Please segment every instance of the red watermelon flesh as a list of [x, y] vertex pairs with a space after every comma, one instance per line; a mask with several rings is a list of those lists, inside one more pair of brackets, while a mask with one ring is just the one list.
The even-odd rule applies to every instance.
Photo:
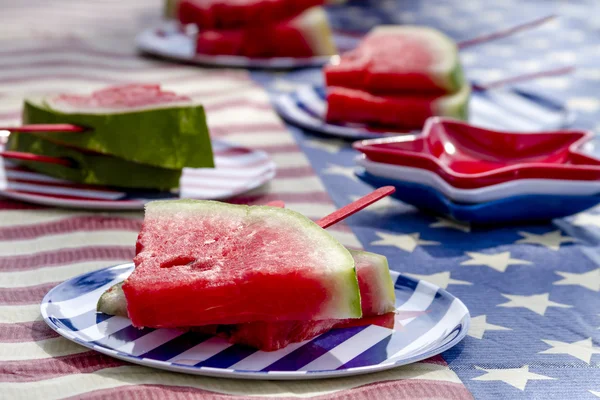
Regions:
[[197, 54], [216, 55], [230, 55], [254, 58], [286, 57], [303, 58], [315, 56], [323, 56], [336, 54], [336, 50], [325, 13], [320, 7], [314, 7], [291, 19], [267, 26], [259, 26], [228, 30], [200, 30], [196, 39], [196, 50]]
[[263, 206], [241, 206], [209, 201], [178, 200], [147, 203], [144, 223], [138, 238], [134, 272], [122, 285], [127, 300], [128, 314], [135, 327], [179, 327], [215, 324], [233, 324], [257, 321], [303, 320], [361, 318], [360, 297], [353, 259], [349, 252], [324, 230], [304, 216], [289, 210]]
[[169, 91], [165, 91], [157, 84], [135, 84], [130, 84], [115, 86], [93, 92], [92, 95], [63, 94], [53, 97], [51, 100], [53, 105], [70, 106], [80, 109], [112, 108], [119, 109], [135, 108], [149, 106], [192, 101], [189, 97]]
[[[362, 318], [341, 320], [336, 319], [305, 321], [254, 322], [232, 325], [211, 325], [195, 327], [191, 330], [207, 334], [217, 335], [226, 339], [232, 343], [248, 345], [266, 351], [273, 351], [286, 346], [291, 343], [308, 340], [333, 328], [344, 328], [367, 325], [371, 324], [393, 329], [395, 320], [401, 316], [395, 311], [395, 296], [393, 283], [390, 276], [386, 258], [377, 254], [355, 251], [351, 251], [355, 263], [361, 296]], [[101, 296], [98, 305], [98, 311], [113, 315], [127, 316], [127, 303], [119, 284], [112, 287]], [[412, 317], [404, 312], [402, 318]]]
[[326, 85], [359, 89], [374, 93], [415, 92], [424, 93], [449, 93], [457, 91], [465, 83], [458, 56], [458, 49], [452, 40], [440, 32], [431, 28], [412, 26], [380, 26], [370, 32], [356, 49], [342, 55], [339, 61], [331, 65], [326, 66], [324, 70]]
[[325, 0], [197, 0], [183, 0], [178, 3], [177, 10], [177, 19], [183, 24], [196, 24], [202, 30], [221, 30], [245, 28], [250, 26], [261, 27], [274, 24], [291, 18], [309, 8], [324, 4]]
[[257, 348], [264, 351], [274, 351], [296, 342], [300, 342], [311, 339], [334, 328], [344, 328], [374, 324], [392, 329], [394, 325], [395, 315], [395, 293], [393, 283], [390, 276], [386, 257], [372, 253], [356, 251], [351, 251], [355, 264], [360, 290], [363, 317], [358, 319], [335, 319], [304, 321], [287, 321], [269, 322], [259, 321], [241, 324], [198, 327], [193, 329], [201, 332], [220, 336], [235, 344], [242, 344]]
[[409, 94], [394, 96], [375, 95], [361, 90], [336, 87], [327, 87], [327, 106], [326, 121], [334, 123], [360, 123], [382, 128], [388, 127], [404, 129], [421, 129], [426, 119], [432, 116], [443, 116], [466, 120], [468, 116], [468, 102], [471, 88], [466, 84], [459, 92], [445, 95], [423, 95]]

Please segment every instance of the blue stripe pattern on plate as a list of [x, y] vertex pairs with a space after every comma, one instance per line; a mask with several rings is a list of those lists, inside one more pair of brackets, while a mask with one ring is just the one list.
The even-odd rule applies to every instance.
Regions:
[[[470, 123], [490, 129], [526, 132], [533, 132], [547, 130], [553, 130], [566, 127], [572, 122], [573, 116], [564, 106], [555, 101], [532, 92], [528, 92], [521, 90], [496, 89], [485, 91], [476, 91], [472, 93], [470, 104]], [[299, 87], [293, 92], [275, 95], [273, 102], [276, 110], [284, 120], [299, 127], [319, 133], [351, 139], [361, 139], [400, 135], [415, 132], [406, 132], [394, 131], [384, 132], [371, 129], [367, 126], [360, 124], [332, 124], [325, 121], [325, 117], [327, 105], [325, 87], [316, 85]]]
[[[468, 331], [469, 313], [463, 303], [445, 291], [431, 284], [392, 273], [395, 284], [398, 310], [396, 326], [394, 330], [374, 325], [335, 329], [302, 343], [293, 344], [276, 352], [263, 352], [246, 346], [229, 344], [223, 339], [199, 333], [173, 329], [140, 329], [133, 327], [128, 319], [121, 317], [111, 317], [95, 311], [98, 297], [110, 286], [126, 278], [133, 269], [132, 263], [95, 271], [62, 283], [48, 293], [41, 304], [42, 315], [50, 327], [69, 339], [100, 352], [138, 364], [194, 374], [244, 378], [258, 378], [267, 376], [271, 379], [302, 379], [338, 376], [372, 372], [421, 360], [442, 352], [459, 342]], [[89, 292], [81, 289], [82, 282], [89, 282]], [[411, 312], [410, 316], [402, 316], [402, 311]], [[104, 282], [100, 287], [93, 282]], [[63, 295], [72, 292], [72, 297]], [[75, 291], [71, 285], [78, 285]]]

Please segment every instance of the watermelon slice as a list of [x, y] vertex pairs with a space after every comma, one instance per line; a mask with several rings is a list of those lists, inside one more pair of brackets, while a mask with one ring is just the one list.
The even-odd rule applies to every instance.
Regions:
[[90, 130], [82, 133], [33, 133], [38, 137], [64, 145], [114, 156], [130, 161], [170, 169], [214, 167], [213, 155], [203, 107], [192, 102], [189, 98], [160, 90], [160, 85], [147, 85], [134, 84], [107, 88], [88, 95], [58, 95], [26, 99], [23, 112], [23, 124], [48, 123], [69, 123], [90, 128]]
[[[361, 297], [361, 304], [363, 317], [359, 319], [340, 320], [336, 319], [304, 321], [253, 322], [233, 325], [214, 325], [195, 327], [193, 330], [203, 333], [221, 336], [233, 343], [248, 345], [266, 351], [272, 351], [286, 346], [291, 343], [310, 339], [333, 328], [339, 328], [374, 324], [386, 327], [393, 328], [395, 312], [395, 295], [393, 283], [390, 276], [386, 257], [376, 254], [350, 250], [355, 262]], [[98, 311], [111, 315], [127, 316], [127, 302], [120, 282], [106, 291], [100, 298], [97, 307]]]
[[89, 152], [82, 152], [75, 149], [59, 145], [32, 135], [14, 133], [10, 135], [7, 146], [9, 150], [70, 159], [73, 163], [73, 167], [67, 167], [60, 165], [36, 162], [19, 161], [19, 164], [24, 165], [35, 171], [58, 178], [86, 184], [132, 188], [167, 190], [179, 187], [182, 170], [160, 168], [153, 166], [140, 164], [115, 157]]
[[233, 205], [210, 201], [178, 200], [147, 203], [145, 218], [136, 246], [135, 270], [122, 286], [128, 302], [128, 314], [135, 327], [176, 327], [215, 324], [233, 324], [258, 321], [361, 318], [360, 296], [352, 256], [331, 235], [307, 218], [293, 211], [274, 207]]
[[177, 18], [182, 24], [196, 24], [202, 29], [236, 29], [251, 26], [262, 26], [276, 23], [293, 17], [309, 8], [326, 4], [338, 4], [344, 2], [339, 0], [236, 0], [232, 1], [222, 0], [167, 0], [165, 8], [165, 15], [169, 18]]
[[375, 95], [361, 90], [336, 87], [327, 87], [327, 106], [326, 121], [334, 123], [363, 123], [372, 126], [385, 128], [390, 127], [404, 129], [421, 129], [426, 119], [432, 116], [444, 116], [464, 120], [468, 120], [468, 103], [471, 90], [469, 85], [464, 85], [458, 92], [444, 95], [422, 95], [410, 94], [394, 96]]
[[337, 53], [325, 11], [320, 7], [312, 7], [292, 19], [266, 26], [257, 26], [234, 30], [202, 30], [197, 34], [196, 50], [198, 54], [243, 56], [253, 58], [288, 57], [301, 58], [305, 57], [333, 55]]
[[339, 61], [324, 68], [326, 85], [364, 90], [372, 93], [423, 92], [442, 94], [456, 92], [463, 86], [465, 81], [458, 54], [458, 49], [453, 40], [435, 29], [417, 26], [380, 26], [371, 31], [356, 49], [342, 55]]

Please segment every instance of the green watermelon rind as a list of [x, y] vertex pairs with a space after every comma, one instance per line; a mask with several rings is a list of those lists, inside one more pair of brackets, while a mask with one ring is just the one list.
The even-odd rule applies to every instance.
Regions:
[[380, 299], [380, 308], [376, 314], [379, 315], [395, 311], [395, 303], [396, 299], [394, 283], [391, 277], [387, 257], [379, 254], [363, 251], [353, 250], [349, 250], [355, 261], [355, 263], [360, 261], [360, 259], [367, 259], [370, 261], [370, 265], [377, 270], [377, 282], [371, 282], [371, 286], [377, 286], [380, 294], [384, 294]]
[[167, 200], [148, 202], [145, 207], [147, 219], [163, 212], [169, 214], [173, 213], [182, 214], [186, 212], [194, 213], [200, 211], [213, 215], [229, 215], [244, 212], [248, 218], [255, 217], [259, 219], [268, 220], [285, 216], [287, 224], [295, 223], [299, 229], [307, 229], [306, 237], [318, 242], [319, 249], [327, 248], [327, 255], [337, 253], [340, 259], [338, 265], [328, 267], [338, 269], [327, 275], [327, 281], [335, 281], [335, 285], [330, 288], [333, 293], [329, 307], [324, 307], [318, 313], [314, 315], [313, 319], [333, 319], [360, 318], [362, 314], [358, 282], [353, 258], [349, 251], [330, 234], [314, 222], [303, 215], [292, 210], [267, 206], [257, 206], [235, 205], [214, 201], [202, 200], [183, 199], [179, 200]]
[[122, 288], [123, 282], [119, 282], [108, 289], [101, 295], [97, 303], [97, 311], [109, 315], [127, 317], [127, 302]]
[[306, 10], [289, 22], [301, 32], [306, 42], [312, 50], [314, 56], [332, 56], [337, 54], [337, 49], [327, 15], [326, 11], [321, 7], [313, 7]]
[[445, 55], [452, 58], [450, 67], [443, 68], [443, 72], [438, 74], [433, 74], [429, 77], [437, 84], [439, 88], [444, 90], [448, 93], [458, 92], [466, 82], [459, 56], [458, 47], [452, 39], [442, 32], [436, 29], [424, 26], [406, 25], [401, 26], [395, 25], [383, 25], [375, 28], [369, 35], [377, 36], [375, 35], [397, 32], [420, 32], [422, 36], [424, 34], [430, 35], [434, 38]]
[[8, 150], [69, 159], [74, 162], [74, 166], [70, 167], [54, 164], [19, 160], [18, 163], [38, 172], [57, 178], [85, 184], [109, 186], [129, 188], [168, 190], [178, 188], [182, 170], [168, 169], [136, 163], [110, 156], [100, 154], [84, 153], [74, 149], [59, 145], [32, 135], [12, 133], [7, 144]]
[[177, 7], [180, 0], [165, 0], [163, 11], [163, 16], [167, 19], [171, 19], [176, 18], [177, 14]]
[[214, 168], [213, 154], [204, 109], [201, 105], [165, 105], [149, 108], [124, 111], [120, 110], [93, 111], [76, 113], [58, 111], [46, 98], [29, 98], [24, 101], [23, 124], [48, 123], [68, 123], [83, 126], [92, 130], [80, 133], [35, 132], [34, 135], [57, 143], [117, 157], [130, 161], [164, 168], [181, 169], [185, 167], [200, 168]]
[[434, 115], [455, 118], [461, 120], [467, 121], [469, 116], [469, 103], [471, 91], [471, 87], [469, 84], [465, 84], [458, 92], [446, 95], [436, 99], [432, 106]]

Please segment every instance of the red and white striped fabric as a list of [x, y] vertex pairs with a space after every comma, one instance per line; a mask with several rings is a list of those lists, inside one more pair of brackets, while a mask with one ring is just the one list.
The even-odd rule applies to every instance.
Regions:
[[[466, 399], [472, 396], [440, 357], [373, 375], [330, 380], [299, 382], [240, 381], [190, 376], [134, 366], [88, 350], [58, 336], [40, 320], [39, 304], [44, 294], [57, 283], [90, 270], [130, 261], [142, 216], [139, 212], [97, 213], [45, 208], [0, 198], [0, 390], [3, 397], [13, 399], [105, 398], [136, 399], [148, 398], [173, 399], [290, 398], [341, 399]], [[214, 137], [268, 152], [278, 165], [278, 174], [271, 184], [234, 200], [240, 203], [262, 203], [276, 199], [284, 200], [287, 206], [316, 219], [335, 209], [321, 183], [293, 138], [271, 109], [266, 93], [242, 71], [218, 71], [171, 65], [137, 58], [130, 41], [143, 17], [158, 19], [160, 8], [159, 0], [122, 1], [118, 0], [69, 1], [21, 0], [5, 4], [0, 15], [0, 37], [10, 39], [0, 41], [0, 125], [18, 124], [22, 95], [52, 91], [93, 90], [114, 82], [160, 82], [168, 89], [192, 96], [206, 104], [211, 132]], [[351, 247], [360, 247], [360, 243], [344, 225], [331, 231], [341, 242]]]

